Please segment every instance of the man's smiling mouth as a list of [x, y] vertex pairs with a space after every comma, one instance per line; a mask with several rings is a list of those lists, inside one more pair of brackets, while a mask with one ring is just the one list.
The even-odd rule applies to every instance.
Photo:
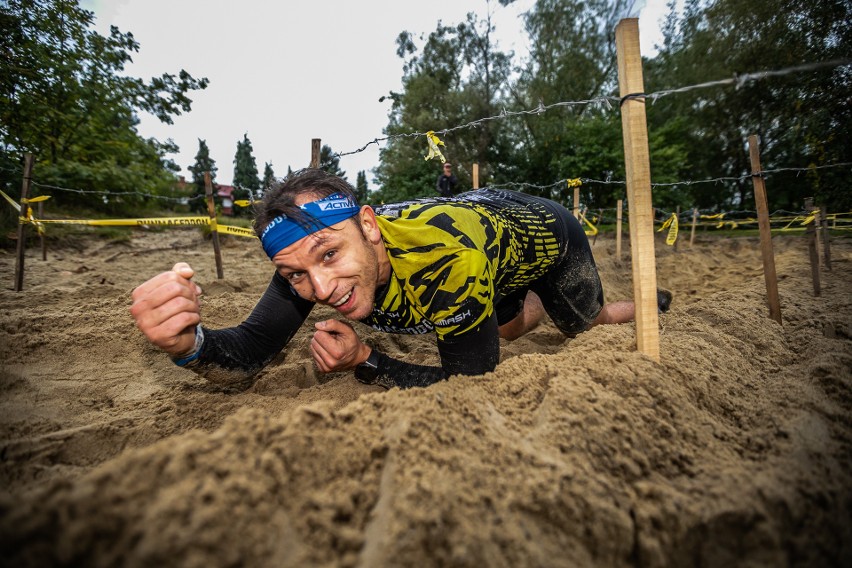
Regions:
[[331, 307], [338, 308], [346, 304], [351, 297], [353, 292], [353, 290], [351, 290], [339, 300], [331, 305], [333, 306]]

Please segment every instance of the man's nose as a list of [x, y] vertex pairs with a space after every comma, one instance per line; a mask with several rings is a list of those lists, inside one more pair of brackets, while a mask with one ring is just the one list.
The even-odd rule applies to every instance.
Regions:
[[321, 271], [310, 273], [309, 277], [313, 291], [313, 297], [315, 301], [322, 302], [326, 302], [330, 299], [334, 289], [333, 280], [330, 276], [325, 274]]

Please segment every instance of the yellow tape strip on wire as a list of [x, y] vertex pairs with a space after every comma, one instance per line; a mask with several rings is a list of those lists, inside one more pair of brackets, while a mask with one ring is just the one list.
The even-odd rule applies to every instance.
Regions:
[[425, 158], [427, 161], [433, 158], [439, 158], [442, 162], [446, 162], [445, 158], [438, 147], [446, 145], [435, 135], [434, 131], [428, 131], [426, 134], [429, 152]]
[[583, 211], [579, 212], [580, 220], [590, 227], [590, 230], [584, 230], [585, 234], [589, 236], [595, 236], [598, 232], [598, 228], [587, 219]]
[[676, 242], [678, 234], [678, 219], [676, 213], [672, 213], [672, 214], [662, 225], [656, 232], [660, 232], [667, 228], [669, 229], [668, 234], [666, 238], [666, 244], [671, 246]]

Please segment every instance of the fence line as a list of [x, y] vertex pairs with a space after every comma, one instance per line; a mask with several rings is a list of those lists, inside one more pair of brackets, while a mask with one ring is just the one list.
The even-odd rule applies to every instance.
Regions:
[[[738, 88], [749, 82], [774, 77], [826, 68], [852, 65], [852, 59], [835, 59], [829, 61], [804, 64], [773, 70], [736, 74], [731, 78], [722, 79], [648, 93], [633, 93], [624, 98], [650, 99], [653, 104], [657, 99], [674, 94], [721, 86], [734, 85]], [[432, 131], [443, 135], [459, 130], [475, 128], [487, 122], [511, 117], [542, 114], [554, 108], [593, 105], [605, 110], [614, 110], [613, 102], [619, 107], [625, 100], [614, 96], [601, 96], [592, 99], [569, 101], [562, 101], [546, 105], [540, 102], [537, 108], [517, 111], [508, 111], [504, 108], [498, 115], [486, 117], [448, 128]], [[356, 154], [364, 151], [371, 145], [402, 138], [413, 138], [425, 136], [427, 132], [412, 132], [391, 135], [373, 139], [355, 150], [333, 154], [332, 157], [340, 157]]]

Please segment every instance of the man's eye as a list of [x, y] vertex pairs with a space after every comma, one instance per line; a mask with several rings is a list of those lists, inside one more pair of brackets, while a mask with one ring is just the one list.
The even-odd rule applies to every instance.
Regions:
[[324, 254], [323, 259], [324, 261], [328, 261], [332, 259], [335, 255], [337, 251], [335, 250], [330, 250]]
[[292, 284], [292, 283], [296, 283], [303, 278], [305, 272], [293, 272], [285, 274], [285, 279]]

